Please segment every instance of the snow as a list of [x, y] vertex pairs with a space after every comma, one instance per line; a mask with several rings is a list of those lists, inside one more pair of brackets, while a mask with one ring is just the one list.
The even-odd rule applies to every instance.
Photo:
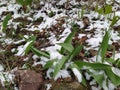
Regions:
[[0, 72], [4, 70], [3, 66], [0, 64]]
[[27, 42], [25, 45], [23, 45], [20, 46], [16, 49], [18, 50], [17, 54], [14, 55], [18, 56], [23, 56], [25, 53], [26, 48], [30, 45], [30, 43], [34, 42], [32, 41]]
[[114, 0], [119, 3], [120, 3], [120, 0]]
[[14, 55], [19, 56], [23, 55], [24, 51], [23, 45], [19, 46], [18, 46], [17, 50], [18, 52]]
[[61, 69], [54, 79], [57, 80], [59, 78], [65, 78], [70, 77], [70, 75], [68, 71], [64, 69], [62, 71]]
[[120, 53], [116, 53], [115, 56], [115, 60], [119, 59], [120, 57]]
[[58, 4], [58, 5], [62, 5], [66, 2], [68, 1], [66, 0], [61, 0]]
[[39, 58], [37, 55], [34, 55], [31, 57], [35, 60]]
[[107, 88], [107, 84], [106, 80], [103, 80], [103, 81], [102, 85], [104, 90], [109, 90], [108, 86]]
[[29, 59], [27, 56], [26, 59], [25, 57], [23, 61], [28, 61]]
[[5, 39], [4, 42], [5, 44], [9, 44], [13, 43], [13, 40], [11, 39]]
[[79, 34], [78, 38], [83, 38], [81, 37], [86, 36], [86, 34]]
[[91, 38], [86, 41], [88, 44], [89, 45], [93, 48], [94, 47], [98, 47], [99, 46], [101, 41], [102, 41], [102, 39], [99, 35], [99, 37], [95, 37]]
[[8, 9], [6, 8], [8, 7], [1, 7], [0, 10], [0, 16], [2, 13], [3, 12]]
[[87, 80], [90, 80], [90, 76], [91, 77], [86, 71], [85, 75]]
[[[33, 66], [39, 65], [39, 64], [43, 66], [47, 63], [48, 60], [49, 62], [49, 59], [44, 57], [39, 57], [36, 55], [33, 56], [34, 62]], [[40, 61], [38, 62], [35, 60], [40, 59]], [[50, 58], [50, 60], [51, 60], [51, 59]]]
[[55, 58], [61, 59], [62, 57], [62, 56], [57, 50], [61, 49], [60, 48], [60, 46], [56, 45], [54, 46], [53, 46], [46, 48], [46, 52], [47, 50], [50, 54], [50, 59], [52, 60], [53, 59], [57, 59]]
[[55, 72], [54, 71], [53, 68], [49, 68], [46, 73], [47, 74], [46, 77], [47, 78], [51, 79], [52, 78], [51, 73]]
[[50, 89], [52, 85], [50, 84], [46, 84], [46, 88], [47, 86], [46, 90], [50, 90]]
[[40, 29], [45, 28], [49, 28], [51, 25], [56, 23], [56, 20], [55, 22], [53, 18], [47, 18], [46, 16], [45, 23], [43, 22], [38, 26]]
[[82, 76], [80, 72], [77, 68], [72, 68], [73, 73], [74, 73], [77, 78], [79, 82], [82, 82]]
[[[61, 69], [63, 70], [60, 70], [58, 74], [55, 76], [54, 80], [57, 80], [59, 78], [64, 78], [71, 77], [69, 73], [66, 69]], [[54, 70], [53, 68], [49, 68], [47, 71], [47, 73], [46, 78], [52, 79], [50, 78], [52, 78], [51, 74], [55, 71]]]
[[112, 42], [116, 42], [120, 40], [119, 33], [115, 31], [112, 30], [110, 35], [111, 35]]
[[[9, 1], [9, 4], [8, 1], [2, 0], [0, 3], [0, 5], [7, 4], [7, 6], [4, 6], [0, 7], [0, 14], [1, 20], [3, 20], [5, 16], [1, 16], [4, 11], [11, 11], [15, 13], [11, 16], [14, 18], [22, 17], [26, 17], [26, 15], [28, 19], [32, 21], [36, 20], [41, 17], [43, 17], [43, 21], [38, 25], [31, 25], [33, 24], [27, 25], [27, 29], [30, 31], [32, 31], [39, 30], [40, 32], [44, 30], [42, 29], [47, 29], [56, 24], [58, 19], [60, 18], [65, 19], [65, 23], [61, 26], [65, 28], [61, 35], [59, 35], [60, 38], [62, 38], [58, 41], [55, 34], [51, 32], [50, 35], [52, 35], [48, 38], [51, 45], [52, 44], [54, 45], [52, 46], [51, 46], [43, 48], [42, 49], [49, 52], [50, 54], [50, 59], [48, 59], [44, 57], [39, 57], [35, 55], [32, 57], [34, 61], [33, 67], [39, 64], [43, 66], [47, 63], [47, 61], [54, 59], [56, 59], [60, 60], [63, 56], [57, 51], [60, 50], [61, 46], [57, 45], [57, 43], [62, 43], [71, 32], [71, 22], [75, 21], [78, 25], [79, 25], [80, 29], [84, 27], [83, 21], [78, 17], [78, 11], [82, 12], [81, 11], [81, 8], [73, 8], [72, 10], [60, 9], [59, 9], [51, 4], [54, 1], [49, 1], [47, 4], [46, 1], [41, 1], [40, 3], [44, 5], [41, 9], [35, 11], [31, 10], [30, 13], [26, 13], [23, 12], [23, 10], [20, 14], [18, 11], [21, 7], [21, 5], [15, 4], [14, 5], [15, 0]], [[85, 10], [84, 15], [86, 18], [87, 16], [90, 22], [90, 26], [86, 29], [83, 31], [91, 32], [92, 29], [94, 33], [85, 34], [83, 33], [79, 33], [78, 38], [83, 38], [81, 37], [86, 36], [89, 38], [85, 41], [87, 44], [87, 46], [85, 46], [85, 50], [94, 49], [94, 50], [98, 50], [101, 42], [105, 33], [105, 30], [108, 29], [111, 21], [108, 21], [108, 16], [100, 15], [96, 12], [92, 11], [89, 12]], [[25, 45], [21, 45], [17, 47], [12, 49], [12, 53], [15, 50], [19, 51], [14, 55], [18, 56], [22, 56], [25, 54], [25, 50], [29, 45], [31, 42], [32, 41], [28, 42]], [[61, 70], [60, 71], [56, 77], [55, 79], [62, 78], [70, 77], [70, 75], [66, 68], [68, 68], [70, 62], [68, 63], [67, 61], [65, 69]], [[109, 44], [111, 44], [114, 42], [118, 42], [119, 44], [120, 38], [119, 34], [117, 31], [111, 30], [111, 40], [110, 38]], [[12, 43], [17, 44], [18, 44], [25, 41], [24, 39], [16, 41], [13, 40], [9, 38], [6, 38], [2, 44], [6, 44], [8, 45]], [[75, 68], [72, 69], [72, 70], [80, 83], [82, 80], [82, 76], [80, 72]], [[103, 85], [104, 89], [109, 90], [114, 90], [115, 86], [110, 82], [108, 83], [108, 87], [106, 86], [106, 82], [104, 81]], [[4, 70], [3, 66], [0, 63], [0, 73], [1, 77], [0, 78], [4, 85], [5, 78], [2, 76]], [[54, 71], [53, 67], [52, 67], [48, 69], [47, 72], [46, 78], [52, 78], [51, 75]], [[116, 16], [120, 16], [120, 10], [118, 10], [119, 6], [118, 4], [113, 7]], [[91, 57], [93, 58], [88, 58], [90, 62], [100, 62], [101, 58], [98, 54], [98, 60], [99, 61], [95, 61], [97, 56]], [[15, 25], [13, 26], [16, 30], [19, 23], [14, 23], [12, 20], [14, 19], [11, 19], [8, 24], [9, 25]], [[112, 70], [116, 75], [120, 76], [120, 70], [117, 68], [113, 67]], [[50, 17], [44, 12], [42, 11], [45, 11], [49, 13], [52, 11], [56, 12], [56, 16]], [[63, 5], [68, 0], [61, 0], [59, 1], [58, 1], [57, 5]], [[120, 58], [120, 50], [118, 50], [115, 55], [115, 60]], [[76, 2], [74, 1], [76, 0], [71, 0], [70, 2], [70, 6], [68, 7], [71, 7], [71, 5], [76, 5], [80, 3]], [[91, 76], [87, 73], [85, 75], [87, 80], [89, 80]], [[92, 85], [92, 90], [99, 90], [99, 87], [93, 87]], [[81, 5], [85, 5], [88, 3], [86, 2], [80, 1]], [[48, 89], [52, 86], [49, 84], [47, 84], [47, 89], [50, 90]], [[9, 77], [11, 81], [12, 79], [12, 75], [8, 75], [8, 79]], [[91, 85], [97, 83], [94, 81], [90, 83]], [[28, 17], [32, 14], [31, 13], [35, 13], [33, 15], [33, 17]], [[0, 34], [4, 35], [2, 31], [3, 30], [0, 30]], [[107, 0], [107, 3], [111, 3], [111, 0]], [[116, 25], [116, 26], [119, 25], [120, 21], [120, 20], [119, 20]], [[27, 38], [30, 36], [26, 35], [23, 37]], [[120, 3], [120, 0], [114, 0], [119, 3]], [[62, 13], [58, 14], [57, 12], [60, 11], [62, 11]], [[88, 68], [90, 67], [83, 67], [83, 69]], [[29, 58], [25, 58], [24, 61], [25, 61]], [[38, 63], [37, 59], [41, 59], [40, 60]], [[92, 74], [93, 73], [95, 72], [91, 70]], [[55, 65], [58, 62], [54, 62]], [[0, 27], [2, 24], [3, 23], [0, 23]], [[92, 20], [94, 18], [97, 20]], [[64, 6], [67, 7], [67, 4]], [[1, 39], [0, 39], [1, 42], [3, 40]]]
[[107, 79], [106, 77], [106, 80], [103, 81], [103, 89], [106, 90], [114, 90], [115, 89], [115, 85], [113, 85], [108, 79], [108, 83], [106, 83]]
[[92, 86], [92, 90], [100, 90], [96, 87]]
[[17, 44], [18, 44], [26, 40], [23, 39], [21, 40], [19, 40], [12, 43]]
[[112, 69], [113, 73], [120, 77], [120, 69], [118, 68], [112, 67]]
[[71, 32], [69, 28], [65, 28], [65, 29], [62, 34], [62, 35], [59, 36], [61, 37], [65, 37], [63, 38], [64, 40], [66, 36], [67, 37]]
[[5, 86], [5, 82], [8, 81], [6, 82], [14, 83], [13, 78], [14, 78], [14, 74], [13, 74], [9, 72], [0, 72], [0, 80], [2, 85]]
[[113, 85], [109, 80], [109, 82], [108, 86], [109, 90], [114, 90], [116, 88], [115, 85]]
[[120, 16], [120, 11], [118, 11], [116, 12], [115, 13], [116, 16]]

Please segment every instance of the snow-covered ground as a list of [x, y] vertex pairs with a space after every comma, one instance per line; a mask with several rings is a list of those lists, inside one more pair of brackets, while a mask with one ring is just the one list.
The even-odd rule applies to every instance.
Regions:
[[[84, 47], [84, 50], [88, 51], [92, 49], [97, 51], [99, 49], [100, 43], [101, 43], [106, 30], [108, 30], [110, 25], [111, 21], [109, 20], [107, 15], [100, 15], [96, 12], [91, 10], [91, 9], [86, 10], [85, 8], [84, 12], [83, 17], [86, 17], [89, 25], [85, 28], [85, 21], [81, 18], [80, 18], [78, 13], [82, 11], [82, 7], [79, 5], [86, 5], [87, 2], [82, 2], [85, 0], [78, 2], [74, 0], [59, 0], [61, 1], [53, 0], [47, 0], [49, 1], [40, 0], [39, 4], [37, 4], [41, 6], [40, 7], [36, 9], [33, 3], [32, 7], [34, 7], [30, 9], [29, 13], [25, 13], [21, 8], [23, 7], [20, 5], [15, 3], [15, 0], [8, 1], [6, 0], [0, 0], [0, 24], [1, 28], [0, 33], [0, 46], [2, 46], [13, 44], [18, 44], [25, 41], [25, 39], [23, 38], [19, 40], [18, 40], [14, 38], [8, 37], [5, 38], [5, 33], [2, 32], [2, 23], [6, 15], [5, 13], [12, 12], [12, 18], [9, 20], [8, 24], [8, 28], [16, 29], [15, 30], [15, 34], [19, 34], [20, 33], [16, 33], [18, 29], [19, 31], [17, 32], [21, 32], [25, 30], [26, 30], [26, 34], [24, 33], [23, 32], [23, 37], [28, 38], [29, 38], [29, 34], [27, 34], [27, 32], [32, 32], [31, 35], [33, 34], [35, 30], [41, 32], [45, 32], [49, 33], [50, 36], [44, 39], [48, 39], [51, 46], [50, 46], [39, 48], [42, 50], [48, 51], [50, 54], [50, 59], [45, 58], [43, 57], [39, 57], [35, 55], [31, 56], [34, 61], [34, 62], [33, 66], [41, 64], [43, 67], [47, 62], [48, 61], [56, 58], [60, 60], [63, 56], [58, 51], [61, 47], [56, 43], [62, 43], [72, 31], [71, 28], [71, 23], [73, 22], [78, 24], [79, 28], [78, 38], [80, 39], [86, 35], [87, 39], [84, 43], [86, 43]], [[111, 44], [116, 43], [120, 46], [120, 34], [119, 30], [115, 30], [111, 28], [111, 38], [109, 41], [109, 45], [113, 45]], [[8, 75], [8, 81], [12, 81], [12, 78], [14, 78], [14, 74], [9, 74], [13, 71], [5, 71], [1, 62], [0, 67], [0, 79], [3, 85], [4, 85], [5, 79], [3, 75]], [[28, 43], [20, 45], [11, 49], [11, 52], [13, 52], [17, 49], [17, 53], [13, 54], [16, 56], [21, 56], [21, 57], [25, 55], [25, 48], [29, 45], [29, 41]], [[61, 70], [60, 71], [56, 77], [57, 78], [55, 79], [63, 77], [61, 78], [71, 77], [71, 76], [69, 72], [66, 68]], [[115, 10], [115, 14], [116, 16], [120, 16], [120, 9], [119, 4], [120, 6], [120, 0], [114, 0], [117, 2], [112, 6], [113, 10]], [[25, 24], [25, 27], [20, 28], [20, 23], [22, 26], [22, 24], [19, 20], [17, 21], [14, 20], [22, 17], [31, 22], [29, 24]], [[115, 86], [110, 82], [108, 84], [109, 87], [105, 86], [107, 82], [104, 82], [103, 85], [104, 90], [114, 90]], [[73, 71], [77, 78], [78, 76], [78, 81], [81, 82], [82, 77], [81, 75], [76, 68], [73, 68]], [[49, 68], [46, 73], [46, 78], [50, 78], [51, 80], [51, 75], [49, 74], [54, 71], [53, 68]], [[118, 48], [115, 52], [115, 60], [119, 59], [120, 57], [120, 49], [118, 46]], [[117, 68], [112, 68], [113, 72], [117, 75], [119, 76], [120, 74], [120, 70]], [[91, 62], [96, 60], [96, 56], [94, 56], [86, 59]], [[35, 21], [41, 18], [42, 16], [43, 20], [40, 22], [41, 21], [36, 22], [39, 24], [34, 24]], [[92, 89], [93, 90], [100, 90], [99, 88], [92, 86]], [[55, 15], [51, 16], [48, 15], [54, 11]], [[119, 26], [120, 20], [115, 24], [115, 26]], [[0, 47], [0, 55], [2, 51], [5, 51]], [[44, 42], [40, 42], [43, 38], [38, 38], [41, 40], [39, 40], [40, 44]], [[86, 78], [90, 78], [87, 72], [86, 77]], [[39, 58], [41, 59], [38, 63], [37, 59]], [[110, 3], [110, 0], [108, 0], [107, 3]], [[52, 85], [45, 85], [49, 87]], [[70, 62], [65, 64], [67, 65], [68, 63], [68, 66]], [[60, 30], [62, 32], [59, 34]], [[91, 80], [91, 85], [92, 85], [92, 81]], [[70, 1], [67, 3], [65, 2]], [[53, 26], [53, 31], [52, 29]]]

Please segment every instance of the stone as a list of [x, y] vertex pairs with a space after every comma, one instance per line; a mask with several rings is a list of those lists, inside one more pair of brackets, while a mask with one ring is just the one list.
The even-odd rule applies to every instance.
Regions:
[[29, 70], [19, 70], [15, 72], [15, 79], [17, 82], [19, 90], [40, 90], [40, 89], [42, 86], [43, 78], [41, 74], [42, 73], [36, 73], [35, 71]]

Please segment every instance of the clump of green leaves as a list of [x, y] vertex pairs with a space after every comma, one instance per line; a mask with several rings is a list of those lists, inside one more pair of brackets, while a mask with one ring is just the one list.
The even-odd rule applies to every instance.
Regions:
[[112, 13], [112, 5], [111, 5], [105, 4], [107, 5], [102, 6], [104, 7], [98, 8], [98, 5], [96, 8], [96, 12], [100, 13], [98, 14], [106, 15]]
[[[112, 5], [105, 4], [105, 5], [102, 6], [104, 7], [98, 8], [98, 5], [96, 6], [95, 11], [99, 13], [101, 15], [106, 15], [111, 16], [108, 18], [112, 18], [111, 23], [110, 26], [111, 27], [115, 25], [120, 19], [120, 17], [115, 15], [115, 12], [112, 11]], [[112, 17], [112, 13], [113, 13], [113, 17]], [[108, 15], [109, 14], [111, 15]]]
[[[108, 42], [110, 38], [110, 31], [106, 31], [105, 36], [104, 34], [103, 40], [99, 49], [98, 54], [101, 58], [96, 58], [98, 59], [102, 59], [100, 60], [99, 61], [102, 61], [100, 62], [99, 63], [98, 60], [97, 61], [92, 63], [90, 62], [86, 62], [79, 60], [73, 61], [75, 62], [71, 65], [73, 66], [73, 65], [77, 67], [78, 71], [79, 69], [81, 73], [83, 70], [87, 70], [85, 71], [90, 74], [96, 81], [101, 87], [101, 88], [105, 89], [103, 85], [104, 80], [106, 83], [107, 88], [108, 86], [107, 82], [108, 83], [110, 80], [115, 86], [119, 86], [120, 84], [120, 76], [116, 75], [112, 70], [113, 67], [116, 66], [118, 66], [115, 68], [119, 68], [120, 64], [120, 62], [117, 60], [112, 59], [110, 58], [106, 59], [105, 56], [108, 46]], [[110, 64], [105, 64], [103, 63], [107, 61], [108, 63], [112, 63], [112, 65]], [[103, 73], [100, 73], [101, 72]]]
[[[97, 61], [93, 63], [91, 62], [87, 62], [80, 60], [75, 60], [72, 64], [71, 63], [69, 68], [75, 68], [81, 73], [83, 73], [84, 70], [86, 70], [86, 72], [90, 74], [94, 79], [101, 87], [102, 88], [104, 89], [103, 85], [104, 81], [102, 80], [105, 80], [105, 82], [108, 83], [108, 81], [110, 81], [116, 86], [120, 85], [120, 77], [113, 72], [112, 70], [113, 66], [106, 64], [103, 63], [107, 61], [106, 60], [105, 55], [108, 47], [108, 43], [110, 38], [110, 31], [108, 31], [110, 30], [106, 31], [104, 36], [100, 47], [98, 53], [99, 54], [101, 58], [97, 58], [100, 59], [101, 62], [99, 62]], [[65, 43], [58, 43], [62, 48], [61, 47], [60, 53], [63, 54], [63, 58], [59, 60], [56, 59], [49, 61], [48, 62], [45, 66], [44, 69], [46, 69], [52, 67], [54, 62], [58, 62], [57, 63], [54, 67], [54, 71], [53, 75], [54, 79], [55, 77], [62, 68], [64, 67], [65, 63], [73, 59], [74, 55], [75, 56], [81, 51], [82, 47], [82, 46], [79, 45], [76, 47], [75, 48], [71, 45], [72, 37], [75, 35], [76, 31], [73, 31], [73, 32], [69, 34], [69, 35], [64, 42]], [[120, 62], [117, 60], [118, 61], [111, 60], [113, 64], [113, 61], [115, 66], [115, 63], [118, 68], [120, 66]], [[82, 81], [81, 83], [86, 86], [86, 81], [84, 77], [82, 75]], [[67, 55], [64, 55], [65, 52], [67, 52]], [[92, 71], [91, 70], [95, 72], [96, 73], [90, 72]], [[98, 72], [101, 72], [102, 70], [102, 73], [101, 73]], [[100, 73], [99, 74], [95, 74], [98, 73]], [[106, 86], [108, 85], [106, 83]]]
[[17, 3], [23, 6], [31, 5], [33, 0], [16, 0]]
[[[113, 73], [112, 68], [112, 66], [110, 65], [99, 63], [95, 62], [97, 63], [93, 63], [85, 62], [78, 60], [80, 61], [75, 61], [74, 64], [77, 65], [78, 69], [82, 71], [82, 70], [86, 70], [92, 77], [93, 75], [93, 77], [103, 89], [105, 87], [102, 86], [103, 84], [104, 79], [102, 79], [106, 77], [103, 75], [106, 74], [108, 80], [109, 80], [116, 86], [120, 85], [120, 77]], [[102, 69], [104, 72], [104, 74], [99, 74], [100, 75], [96, 74], [96, 75], [88, 70], [93, 70], [91, 69], [95, 70], [93, 71], [97, 73], [99, 70], [99, 73]], [[85, 67], [87, 68], [84, 68]]]
[[[53, 77], [55, 78], [62, 68], [63, 69], [65, 66], [65, 64], [73, 60], [74, 57], [79, 54], [80, 50], [81, 51], [83, 47], [82, 45], [78, 45], [74, 47], [72, 45], [72, 40], [74, 36], [77, 31], [77, 29], [75, 25], [75, 23], [73, 23], [72, 26], [73, 30], [68, 36], [63, 43], [59, 43], [57, 44], [61, 46], [61, 47], [60, 51], [58, 52], [64, 56], [60, 59], [57, 59], [57, 58], [53, 60], [48, 61], [44, 67], [44, 69], [49, 69], [47, 68], [53, 67], [54, 68]], [[54, 64], [55, 61], [56, 64]], [[69, 68], [71, 67], [66, 67]], [[85, 86], [85, 83], [84, 84]]]

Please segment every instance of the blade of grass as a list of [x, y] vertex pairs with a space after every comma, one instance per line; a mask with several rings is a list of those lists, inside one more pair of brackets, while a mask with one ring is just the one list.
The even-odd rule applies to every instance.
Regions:
[[[64, 43], [72, 45], [71, 44], [72, 40], [77, 30], [75, 29], [73, 29], [73, 30], [68, 36], [65, 40]], [[64, 54], [65, 49], [62, 47], [60, 51], [61, 54]]]

